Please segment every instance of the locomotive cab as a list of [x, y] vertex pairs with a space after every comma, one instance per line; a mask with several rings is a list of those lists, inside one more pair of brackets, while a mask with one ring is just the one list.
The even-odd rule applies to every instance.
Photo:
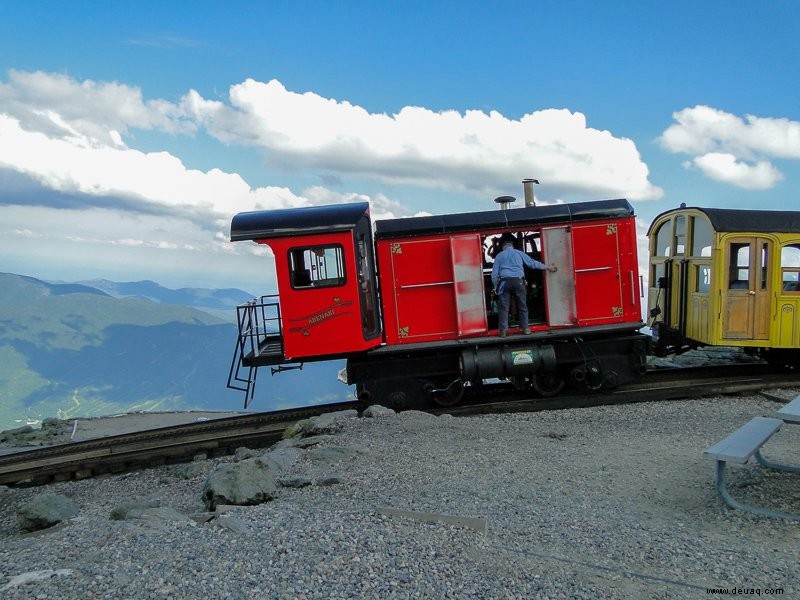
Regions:
[[381, 343], [381, 329], [377, 295], [371, 224], [368, 202], [351, 204], [240, 213], [234, 217], [231, 226], [232, 241], [249, 240], [269, 246], [274, 254], [278, 296], [264, 296], [240, 308], [239, 322], [242, 347], [242, 361], [245, 366], [279, 365], [294, 361], [325, 360], [375, 347]]

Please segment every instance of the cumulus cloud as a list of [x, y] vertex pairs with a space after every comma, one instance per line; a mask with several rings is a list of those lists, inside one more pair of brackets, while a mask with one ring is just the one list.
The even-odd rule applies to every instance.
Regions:
[[772, 188], [775, 183], [783, 178], [782, 174], [771, 164], [767, 161], [759, 161], [754, 164], [749, 164], [736, 158], [732, 153], [710, 152], [701, 156], [695, 157], [692, 162], [697, 167], [709, 178], [746, 189], [758, 190]]
[[712, 179], [747, 189], [769, 189], [784, 177], [772, 163], [773, 159], [800, 159], [800, 123], [783, 118], [767, 118], [747, 115], [743, 118], [712, 107], [700, 105], [673, 113], [673, 118], [676, 122], [665, 130], [660, 139], [661, 145], [671, 152], [694, 155], [684, 166], [696, 167]]
[[10, 70], [7, 83], [0, 82], [0, 112], [15, 118], [23, 129], [43, 133], [50, 139], [64, 139], [74, 144], [117, 145], [120, 140], [114, 136], [135, 129], [164, 131], [170, 133], [193, 133], [197, 125], [182, 113], [182, 106], [160, 99], [145, 101], [139, 88], [113, 82], [77, 81], [63, 74]]
[[[580, 192], [596, 195], [625, 195], [635, 200], [661, 196], [661, 190], [648, 182], [648, 171], [632, 141], [589, 127], [583, 114], [553, 109], [536, 111], [514, 121], [494, 111], [438, 112], [409, 105], [393, 115], [372, 113], [348, 102], [292, 92], [275, 80], [265, 83], [250, 79], [231, 87], [228, 102], [204, 99], [192, 89], [177, 103], [144, 99], [139, 88], [113, 82], [77, 81], [64, 74], [10, 71], [7, 83], [0, 83], [0, 168], [19, 173], [54, 191], [85, 197], [87, 203], [102, 206], [119, 199], [118, 208], [194, 216], [208, 221], [224, 219], [241, 210], [295, 206], [368, 197], [357, 193], [339, 193], [315, 187], [299, 195], [285, 187], [253, 187], [240, 175], [215, 168], [205, 171], [187, 168], [179, 158], [167, 152], [145, 152], [127, 145], [134, 130], [151, 130], [176, 135], [193, 135], [202, 128], [222, 143], [258, 147], [271, 164], [322, 172], [323, 181], [342, 181], [345, 176], [367, 177], [382, 182], [491, 193], [532, 174], [545, 181], [552, 196]], [[369, 200], [386, 216], [408, 215], [410, 211], [379, 194]]]
[[[118, 208], [136, 208], [144, 212], [164, 211], [207, 220], [215, 215], [230, 215], [238, 211], [306, 205], [307, 201], [286, 188], [276, 187], [252, 188], [240, 175], [213, 169], [205, 172], [188, 168], [176, 157], [166, 152], [145, 152], [116, 145], [102, 145], [85, 135], [74, 135], [69, 139], [48, 137], [45, 133], [27, 131], [17, 119], [0, 113], [0, 168], [23, 174], [52, 190], [81, 196], [87, 204], [112, 207], [110, 201]], [[5, 198], [6, 203], [14, 198]]]
[[584, 115], [561, 109], [548, 109], [527, 114], [515, 121], [495, 111], [436, 111], [409, 105], [393, 115], [369, 112], [365, 108], [314, 94], [291, 92], [276, 80], [265, 83], [249, 79], [230, 88], [230, 104], [205, 99], [192, 90], [181, 102], [182, 111], [193, 116], [209, 133], [225, 143], [251, 144], [262, 149], [271, 161], [287, 165], [302, 166], [367, 177], [387, 182], [485, 192], [508, 187], [508, 183], [534, 174], [556, 192], [625, 195], [633, 199], [658, 198], [663, 192], [648, 181], [648, 170], [632, 141], [587, 126]]

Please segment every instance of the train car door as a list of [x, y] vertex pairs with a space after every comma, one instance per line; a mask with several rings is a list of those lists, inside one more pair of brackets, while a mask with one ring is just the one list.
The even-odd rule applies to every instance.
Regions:
[[[487, 324], [483, 285], [481, 240], [477, 233], [443, 237], [407, 240], [389, 243], [390, 279], [384, 280], [383, 290], [384, 300], [387, 304], [387, 343], [400, 343], [428, 341], [487, 332]], [[388, 324], [393, 318], [396, 323], [395, 328]]]
[[559, 267], [557, 273], [547, 273], [545, 286], [546, 290], [547, 321], [552, 326], [578, 324], [575, 294], [575, 272], [573, 266], [573, 259], [571, 229], [567, 226], [543, 228], [541, 234], [542, 240], [543, 256], [546, 263], [554, 263]]
[[772, 251], [772, 241], [761, 237], [735, 237], [727, 240], [725, 245], [727, 273], [722, 301], [723, 311], [723, 338], [764, 340], [769, 338], [770, 310], [770, 259]]

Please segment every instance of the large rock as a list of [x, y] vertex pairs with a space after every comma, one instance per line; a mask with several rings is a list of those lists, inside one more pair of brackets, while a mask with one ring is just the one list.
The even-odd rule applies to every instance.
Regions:
[[257, 457], [234, 463], [223, 464], [213, 471], [207, 478], [203, 491], [203, 499], [207, 510], [213, 510], [220, 504], [244, 505], [256, 505], [274, 499], [279, 491], [275, 479], [276, 464], [269, 460]]
[[290, 439], [300, 437], [310, 436], [330, 431], [343, 421], [355, 418], [358, 418], [358, 411], [351, 409], [346, 410], [337, 411], [320, 415], [299, 421], [288, 428], [283, 434], [284, 439]]
[[78, 508], [69, 498], [60, 494], [46, 493], [37, 496], [18, 511], [17, 515], [19, 524], [24, 531], [34, 531], [47, 528], [78, 514]]

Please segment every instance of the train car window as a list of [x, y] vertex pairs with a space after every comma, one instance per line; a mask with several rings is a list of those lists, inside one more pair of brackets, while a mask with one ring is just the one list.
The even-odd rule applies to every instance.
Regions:
[[706, 294], [709, 293], [711, 285], [711, 267], [708, 265], [697, 265], [696, 269], [695, 288], [698, 293]]
[[782, 285], [784, 292], [793, 292], [800, 293], [800, 244], [794, 244], [782, 247], [781, 254]]
[[691, 256], [707, 257], [711, 257], [712, 237], [711, 223], [704, 218], [698, 217], [693, 219], [693, 228], [691, 250]]
[[660, 226], [656, 234], [656, 238], [654, 252], [654, 256], [668, 257], [671, 256], [672, 227], [671, 221], [667, 221]]
[[665, 264], [662, 262], [658, 263], [654, 263], [652, 266], [651, 280], [651, 287], [657, 287], [659, 280], [664, 278], [665, 274]]
[[343, 254], [343, 248], [339, 245], [321, 245], [317, 246], [293, 248], [288, 252], [290, 277], [293, 288], [298, 289], [331, 287], [344, 285], [346, 281]]
[[674, 241], [675, 255], [684, 255], [686, 250], [685, 244], [686, 240], [686, 216], [680, 215], [675, 218], [674, 235]]
[[750, 260], [750, 247], [749, 243], [730, 243], [729, 270], [729, 289], [749, 289]]
[[769, 258], [768, 253], [768, 249], [769, 245], [768, 242], [763, 242], [761, 248], [761, 259], [760, 288], [762, 291], [767, 289], [768, 279], [767, 281]]

